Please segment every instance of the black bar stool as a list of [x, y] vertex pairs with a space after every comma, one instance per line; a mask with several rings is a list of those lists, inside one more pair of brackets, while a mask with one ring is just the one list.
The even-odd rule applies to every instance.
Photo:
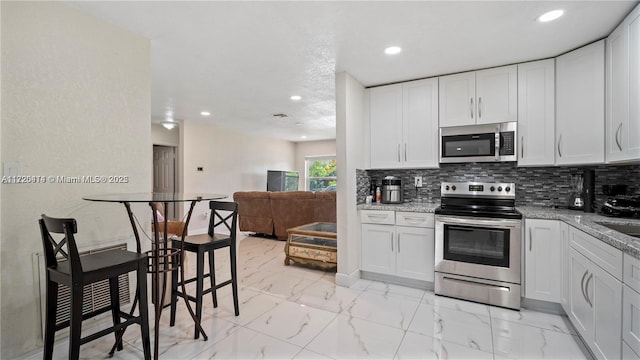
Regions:
[[[236, 262], [236, 246], [236, 236], [238, 206], [236, 202], [226, 202], [210, 201], [211, 215], [207, 234], [192, 235], [184, 238], [184, 250], [197, 253], [197, 272], [196, 277], [178, 282], [178, 272], [172, 272], [172, 282], [170, 326], [175, 326], [177, 296], [181, 297], [188, 301], [193, 301], [196, 305], [196, 317], [200, 322], [202, 314], [202, 296], [212, 292], [213, 304], [217, 308], [217, 297], [216, 290], [231, 283], [232, 287], [235, 315], [239, 316]], [[215, 273], [214, 250], [229, 247], [231, 272], [231, 278], [216, 285]], [[195, 297], [178, 290], [179, 286], [196, 281], [196, 292]], [[209, 262], [209, 273], [204, 275], [204, 258], [205, 252], [208, 256]], [[211, 288], [203, 290], [204, 277], [210, 277]], [[180, 247], [180, 239], [172, 238], [172, 247], [176, 248]], [[216, 233], [217, 228], [224, 229], [230, 233]], [[194, 338], [199, 338], [199, 332], [196, 328]]]
[[[44, 351], [44, 360], [52, 359], [55, 337], [55, 332], [66, 327], [70, 327], [69, 344], [69, 359], [78, 359], [81, 345], [111, 333], [115, 333], [118, 350], [122, 350], [121, 338], [123, 329], [134, 323], [140, 324], [145, 358], [151, 359], [147, 304], [147, 295], [146, 274], [147, 256], [140, 253], [117, 249], [79, 256], [74, 236], [77, 232], [77, 220], [70, 218], [53, 218], [43, 215], [39, 222], [45, 255], [47, 285], [46, 296], [46, 309]], [[118, 280], [118, 275], [127, 274], [132, 271], [137, 271], [137, 284], [136, 299], [140, 304], [138, 316], [132, 316], [120, 310]], [[85, 285], [109, 279], [110, 295], [110, 305], [83, 315], [83, 290]], [[113, 326], [81, 338], [82, 320], [107, 312], [112, 311]], [[56, 325], [57, 300], [59, 283], [68, 286], [71, 291], [71, 319]], [[51, 234], [64, 234], [58, 243]], [[56, 257], [60, 255], [64, 257], [61, 262]]]

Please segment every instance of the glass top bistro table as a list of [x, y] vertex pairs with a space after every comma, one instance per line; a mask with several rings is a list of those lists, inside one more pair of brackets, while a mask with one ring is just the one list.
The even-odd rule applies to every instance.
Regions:
[[[167, 287], [167, 278], [164, 274], [173, 271], [180, 271], [180, 276], [184, 280], [184, 256], [180, 256], [184, 250], [182, 241], [180, 248], [176, 249], [168, 247], [167, 216], [164, 217], [164, 227], [158, 226], [158, 209], [161, 202], [166, 210], [169, 203], [182, 202], [190, 202], [190, 206], [186, 216], [184, 227], [186, 230], [196, 204], [201, 201], [217, 200], [227, 198], [227, 195], [211, 193], [112, 193], [82, 197], [88, 201], [121, 203], [125, 206], [133, 231], [136, 242], [137, 252], [142, 253], [139, 232], [131, 208], [131, 203], [148, 203], [152, 211], [153, 229], [152, 249], [148, 252], [150, 263], [146, 272], [153, 274], [154, 290], [153, 298], [155, 302], [154, 359], [158, 359], [159, 339], [159, 324]], [[185, 300], [187, 308], [198, 330], [203, 336], [204, 341], [208, 339], [189, 302]], [[124, 329], [120, 334], [110, 353], [112, 355], [124, 332]], [[131, 309], [131, 315], [135, 311], [137, 296]], [[179, 263], [173, 263], [170, 259], [180, 259]], [[184, 282], [181, 290], [186, 293]], [[181, 241], [187, 235], [183, 232]], [[160, 287], [162, 287], [162, 295], [160, 295]], [[160, 227], [164, 232], [159, 232]], [[139, 291], [147, 289], [136, 289]], [[162, 273], [162, 281], [160, 279]]]

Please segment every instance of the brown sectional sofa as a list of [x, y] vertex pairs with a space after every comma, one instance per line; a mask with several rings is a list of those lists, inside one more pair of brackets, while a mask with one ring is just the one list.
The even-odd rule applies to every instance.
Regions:
[[313, 222], [336, 222], [336, 191], [320, 192], [300, 191], [278, 192], [254, 191], [233, 193], [234, 201], [238, 202], [239, 227], [241, 231], [253, 232], [272, 236], [274, 235], [281, 240], [287, 240], [287, 229]]

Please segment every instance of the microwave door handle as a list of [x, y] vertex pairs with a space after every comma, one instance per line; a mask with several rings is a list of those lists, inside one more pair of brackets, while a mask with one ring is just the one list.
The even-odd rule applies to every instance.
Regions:
[[496, 128], [495, 139], [495, 160], [498, 161], [499, 161], [500, 145], [500, 129], [498, 128]]

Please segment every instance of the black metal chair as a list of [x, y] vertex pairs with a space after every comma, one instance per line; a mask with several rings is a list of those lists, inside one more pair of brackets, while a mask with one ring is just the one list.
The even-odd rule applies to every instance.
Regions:
[[[207, 234], [192, 235], [184, 238], [184, 250], [197, 253], [196, 266], [196, 277], [189, 279], [182, 279], [179, 283], [177, 271], [172, 273], [171, 309], [170, 326], [175, 326], [176, 306], [178, 295], [188, 301], [193, 301], [196, 305], [196, 318], [201, 321], [202, 309], [202, 299], [205, 294], [212, 293], [213, 305], [217, 308], [217, 297], [216, 290], [231, 283], [232, 287], [235, 315], [239, 316], [236, 262], [236, 249], [238, 204], [234, 202], [226, 202], [210, 201], [209, 206], [212, 211]], [[231, 278], [216, 285], [215, 273], [214, 250], [229, 247], [231, 272]], [[196, 292], [195, 296], [187, 294], [181, 290], [184, 285], [196, 281]], [[205, 252], [208, 256], [209, 264], [209, 274], [204, 274], [204, 258]], [[204, 279], [208, 275], [211, 285], [209, 289], [203, 290]], [[181, 239], [172, 238], [173, 248], [180, 248]], [[224, 228], [229, 234], [216, 232], [216, 228]], [[199, 337], [199, 332], [196, 327], [194, 339]]]
[[[134, 252], [116, 249], [79, 256], [74, 234], [78, 233], [76, 220], [71, 218], [53, 218], [43, 215], [39, 222], [45, 255], [47, 285], [46, 296], [46, 311], [44, 345], [44, 360], [52, 358], [56, 331], [70, 326], [69, 343], [69, 359], [78, 359], [81, 345], [114, 332], [118, 350], [122, 350], [122, 333], [128, 325], [135, 323], [140, 324], [145, 359], [151, 359], [147, 304], [147, 292], [146, 277], [147, 255]], [[136, 300], [140, 303], [138, 316], [132, 316], [120, 310], [118, 276], [133, 271], [137, 271], [137, 283]], [[83, 314], [83, 295], [85, 285], [108, 279], [109, 283], [111, 305]], [[85, 337], [81, 337], [83, 320], [108, 311], [112, 311], [113, 326], [99, 331]], [[70, 288], [71, 296], [70, 319], [56, 325], [57, 302], [59, 285], [65, 285]], [[51, 234], [60, 234], [64, 235], [57, 243]], [[64, 259], [57, 259], [61, 255]]]

